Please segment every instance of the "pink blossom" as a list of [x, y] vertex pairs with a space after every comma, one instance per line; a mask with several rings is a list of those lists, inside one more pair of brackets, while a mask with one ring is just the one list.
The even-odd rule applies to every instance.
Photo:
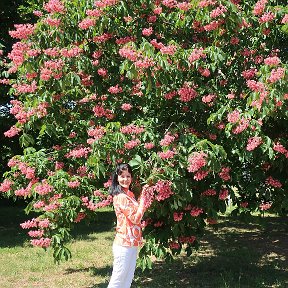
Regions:
[[145, 130], [145, 128], [144, 127], [140, 127], [133, 124], [129, 124], [129, 125], [121, 127], [120, 129], [121, 133], [126, 134], [140, 134], [144, 132]]
[[[171, 242], [169, 244], [169, 248], [172, 250], [176, 249], [174, 250], [176, 250], [180, 248], [180, 244], [176, 242]], [[165, 0], [167, 1], [169, 0]]]
[[164, 152], [159, 152], [157, 153], [160, 158], [164, 160], [165, 159], [172, 159], [176, 153], [175, 152], [171, 150], [168, 150]]
[[60, 25], [61, 21], [61, 19], [54, 18], [50, 17], [46, 17], [48, 18], [44, 19], [44, 22], [50, 26], [53, 27], [58, 27]]
[[264, 11], [266, 3], [267, 3], [267, 0], [259, 0], [255, 5], [252, 13], [255, 15], [262, 15]]
[[120, 45], [125, 44], [130, 42], [134, 42], [135, 41], [134, 37], [128, 36], [127, 36], [120, 38], [116, 39], [116, 44]]
[[35, 239], [31, 240], [31, 244], [34, 246], [45, 248], [47, 248], [51, 245], [51, 241], [53, 241], [49, 238], [41, 238], [39, 239]]
[[206, 161], [207, 155], [207, 154], [202, 151], [200, 152], [193, 152], [192, 155], [190, 155], [188, 159], [189, 165], [187, 169], [190, 172], [195, 172], [199, 170], [199, 169], [203, 167], [207, 164], [207, 159]]
[[45, 206], [45, 202], [43, 201], [38, 201], [33, 204], [33, 208], [38, 209], [39, 209]]
[[91, 138], [92, 137], [96, 140], [98, 140], [102, 138], [104, 136], [105, 132], [105, 127], [99, 126], [95, 128], [91, 128], [88, 130], [88, 134]]
[[249, 127], [249, 120], [242, 117], [240, 120], [240, 122], [237, 127], [232, 130], [232, 133], [236, 134], [240, 134], [241, 133]]
[[177, 4], [177, 8], [178, 8], [183, 11], [187, 11], [191, 8], [191, 4], [187, 2], [181, 2]]
[[41, 237], [43, 236], [44, 232], [43, 230], [32, 230], [28, 232], [28, 234], [29, 236], [34, 238]]
[[222, 167], [220, 172], [218, 173], [219, 177], [225, 181], [226, 181], [230, 180], [231, 176], [229, 175], [231, 168], [229, 167]]
[[43, 6], [44, 10], [45, 10], [50, 13], [52, 14], [57, 13], [63, 14], [65, 12], [65, 8], [63, 4], [62, 4], [60, 0], [49, 0], [48, 3], [44, 4]]
[[91, 149], [89, 148], [85, 148], [79, 147], [77, 148], [76, 148], [68, 152], [65, 156], [67, 158], [87, 158], [89, 153], [90, 153]]
[[80, 182], [77, 180], [73, 181], [71, 181], [67, 183], [67, 185], [68, 187], [74, 189], [72, 188], [76, 188], [80, 186]]
[[38, 226], [41, 228], [48, 228], [50, 224], [50, 223], [49, 219], [45, 218], [47, 219], [39, 220], [38, 222]]
[[17, 29], [13, 31], [9, 31], [10, 36], [13, 38], [22, 39], [26, 39], [31, 35], [33, 34], [35, 29], [35, 25], [29, 24], [16, 24], [13, 26]]
[[158, 194], [157, 193], [156, 197], [155, 197], [157, 201], [162, 201], [170, 197], [174, 194], [172, 190], [171, 189], [172, 182], [167, 180], [158, 180], [156, 184], [155, 183], [154, 188]]
[[213, 189], [208, 189], [204, 191], [201, 193], [201, 196], [215, 196], [217, 194], [215, 190]]
[[198, 217], [200, 215], [204, 212], [202, 208], [195, 207], [194, 206], [190, 212], [190, 215], [193, 217]]
[[210, 94], [203, 96], [201, 100], [202, 100], [203, 103], [211, 103], [217, 96], [213, 94]]
[[260, 210], [265, 211], [270, 209], [272, 205], [272, 203], [261, 203], [259, 206]]
[[215, 20], [210, 23], [204, 26], [204, 30], [209, 32], [210, 31], [216, 30], [221, 24], [221, 22], [217, 20]]
[[159, 41], [158, 43], [156, 39], [152, 39], [150, 42], [156, 49], [160, 49], [164, 47], [164, 44], [160, 42]]
[[265, 183], [270, 186], [277, 188], [281, 188], [282, 186], [282, 184], [279, 180], [275, 179], [271, 176], [270, 176], [267, 178], [266, 179]]
[[162, 12], [162, 7], [156, 7], [155, 9], [154, 7], [153, 13], [157, 15], [160, 15]]
[[0, 188], [0, 192], [4, 192], [3, 193], [7, 192], [11, 189], [11, 185], [12, 186], [14, 182], [12, 182], [12, 181], [8, 179], [3, 179], [5, 180], [1, 183]]
[[153, 33], [153, 28], [151, 27], [147, 28], [144, 28], [142, 31], [142, 35], [145, 36], [151, 36]]
[[284, 24], [288, 23], [288, 14], [285, 14], [282, 20], [281, 21], [282, 24]]
[[183, 217], [184, 212], [183, 214], [183, 212], [176, 213], [178, 212], [174, 212], [173, 215], [174, 221], [177, 222], [181, 221]]
[[143, 186], [142, 191], [140, 197], [143, 200], [145, 209], [148, 209], [152, 204], [155, 196], [154, 195], [154, 189], [156, 189], [152, 186], [148, 187], [150, 186], [146, 184], [146, 185]]
[[108, 90], [109, 93], [113, 94], [117, 94], [122, 92], [123, 91], [122, 86], [121, 88], [118, 84], [115, 86], [111, 86]]
[[36, 81], [34, 81], [30, 84], [13, 84], [12, 87], [15, 88], [16, 92], [16, 94], [33, 93], [38, 89], [38, 88], [36, 84]]
[[270, 83], [274, 83], [279, 80], [283, 78], [284, 78], [285, 72], [285, 68], [282, 68], [280, 67], [276, 69], [272, 69], [270, 77], [269, 76], [268, 80]]
[[127, 111], [131, 110], [133, 106], [129, 103], [124, 103], [121, 105], [121, 109], [125, 111]]
[[177, 95], [177, 91], [171, 91], [167, 93], [164, 95], [165, 100], [166, 99], [169, 100], [173, 98], [173, 97]]
[[171, 8], [175, 8], [177, 4], [177, 1], [175, 0], [162, 0], [162, 4], [167, 7]]
[[179, 242], [182, 243], [189, 243], [191, 244], [195, 242], [196, 238], [195, 236], [188, 236], [184, 237], [186, 236], [183, 236], [179, 237]]
[[209, 69], [207, 68], [199, 67], [198, 70], [201, 75], [205, 77], [209, 77], [211, 73]]
[[201, 170], [196, 171], [198, 172], [195, 172], [193, 179], [194, 177], [194, 180], [199, 181], [203, 180], [204, 179], [208, 176], [209, 172], [210, 171]]
[[166, 134], [165, 134], [164, 138], [160, 141], [160, 145], [163, 146], [168, 146], [175, 140], [175, 136], [171, 135], [171, 133], [169, 132]]
[[201, 58], [206, 58], [206, 54], [203, 52], [204, 50], [201, 46], [199, 49], [197, 48], [194, 49], [188, 58], [188, 60], [191, 64], [192, 63], [195, 61], [200, 59]]
[[74, 221], [76, 223], [78, 223], [86, 217], [86, 214], [83, 212], [79, 212], [76, 217]]
[[286, 154], [288, 152], [287, 150], [281, 143], [277, 142], [276, 145], [274, 142], [273, 149], [273, 150], [283, 154]]
[[155, 62], [151, 59], [147, 57], [145, 57], [145, 58], [137, 60], [138, 61], [134, 62], [135, 67], [140, 68], [148, 68], [154, 66]]
[[27, 229], [34, 228], [38, 226], [38, 222], [34, 217], [33, 219], [26, 221], [20, 224], [21, 228], [23, 229]]
[[4, 136], [10, 138], [15, 136], [18, 135], [21, 130], [22, 129], [15, 127], [17, 126], [12, 126], [8, 131], [4, 132]]
[[194, 88], [186, 86], [182, 86], [184, 87], [180, 88], [177, 92], [180, 97], [180, 101], [184, 102], [188, 102], [195, 98], [196, 98], [197, 94], [196, 90]]
[[93, 18], [88, 18], [84, 19], [78, 24], [79, 28], [83, 30], [87, 30], [89, 28], [93, 26], [95, 26], [96, 22], [97, 21]]
[[178, 46], [173, 45], [169, 45], [167, 46], [163, 46], [160, 50], [160, 51], [162, 54], [173, 55], [176, 53], [177, 47]]
[[228, 189], [222, 189], [219, 194], [219, 198], [220, 200], [224, 200], [228, 198], [229, 194], [229, 193]]
[[40, 195], [46, 195], [52, 192], [54, 188], [53, 187], [52, 185], [48, 184], [46, 180], [42, 180], [42, 183], [38, 185], [34, 188], [34, 191]]
[[130, 60], [134, 62], [135, 61], [137, 60], [138, 56], [137, 52], [134, 51], [134, 50], [127, 47], [122, 47], [124, 48], [119, 49], [119, 55]]
[[258, 147], [258, 146], [262, 144], [262, 142], [263, 142], [261, 137], [253, 136], [255, 137], [250, 137], [248, 140], [247, 147], [246, 145], [246, 150], [251, 151]]
[[272, 22], [270, 21], [274, 20], [275, 16], [273, 12], [270, 11], [265, 13], [260, 17], [259, 22], [261, 23]]
[[141, 143], [139, 139], [135, 139], [137, 140], [131, 140], [125, 143], [124, 146], [125, 148], [130, 150], [131, 149], [132, 149], [137, 146]]
[[220, 4], [220, 6], [219, 6], [210, 12], [210, 17], [213, 18], [211, 19], [216, 18], [223, 15], [227, 12], [227, 8], [224, 6]]
[[274, 56], [272, 57], [268, 57], [264, 59], [264, 61], [265, 65], [272, 66], [276, 66], [282, 61], [278, 58], [280, 57]]
[[87, 16], [96, 17], [100, 17], [103, 13], [103, 11], [99, 9], [95, 9], [91, 10], [92, 9], [87, 9], [86, 14]]
[[102, 43], [108, 41], [111, 37], [112, 39], [113, 35], [109, 33], [104, 33], [101, 35], [93, 37], [93, 41], [96, 43]]
[[257, 69], [255, 68], [250, 68], [252, 69], [245, 70], [240, 74], [246, 79], [251, 79], [256, 75], [257, 71]]
[[154, 143], [150, 142], [144, 144], [145, 149], [151, 150], [150, 149], [154, 148], [155, 144], [154, 146]]
[[48, 48], [43, 51], [44, 54], [52, 57], [57, 57], [59, 54], [59, 48], [55, 47], [51, 48]]
[[203, 0], [198, 3], [198, 7], [203, 8], [211, 5], [211, 6], [215, 5], [216, 1], [212, 0]]
[[103, 76], [101, 77], [105, 77], [109, 74], [108, 73], [107, 69], [101, 68], [100, 67], [97, 71], [98, 75]]
[[257, 92], [262, 92], [265, 90], [265, 86], [264, 83], [255, 81], [256, 80], [247, 80], [246, 83], [247, 85], [252, 91]]
[[230, 44], [233, 45], [238, 45], [240, 41], [238, 37], [232, 37], [230, 40]]
[[42, 12], [38, 10], [34, 10], [33, 13], [35, 16], [39, 17], [43, 16], [43, 13]]

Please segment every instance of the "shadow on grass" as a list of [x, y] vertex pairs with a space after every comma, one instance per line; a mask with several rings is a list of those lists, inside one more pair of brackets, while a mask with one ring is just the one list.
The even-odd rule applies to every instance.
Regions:
[[[18, 246], [22, 246], [26, 241], [30, 241], [31, 238], [27, 235], [28, 230], [23, 230], [20, 226], [20, 224], [26, 221], [38, 216], [38, 214], [32, 213], [28, 215], [24, 212], [25, 207], [21, 206], [4, 206], [0, 205], [0, 248], [9, 248]], [[110, 211], [99, 211], [95, 212], [95, 218], [88, 223], [83, 222], [76, 224], [74, 229], [71, 232], [73, 239], [78, 240], [80, 239], [85, 240], [94, 241], [95, 237], [89, 234], [95, 233], [99, 233], [113, 230], [115, 225], [115, 214], [112, 210]]]
[[288, 227], [288, 219], [272, 218], [263, 219], [258, 222], [248, 224], [233, 220], [224, 220], [216, 231], [209, 229], [201, 241], [201, 248], [190, 257], [178, 257], [174, 262], [170, 263], [156, 262], [152, 270], [143, 272], [137, 269], [133, 288], [150, 287], [148, 288], [164, 287], [223, 288], [228, 287], [233, 288], [288, 287], [288, 247], [287, 243]]

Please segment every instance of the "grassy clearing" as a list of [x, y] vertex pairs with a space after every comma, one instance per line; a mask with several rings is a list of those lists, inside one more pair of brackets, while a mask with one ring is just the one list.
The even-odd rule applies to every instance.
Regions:
[[[140, 269], [136, 271], [135, 280], [132, 287], [137, 288], [176, 287], [231, 288], [284, 287], [288, 287], [288, 247], [287, 243], [288, 227], [288, 218], [269, 217], [261, 218], [253, 217], [249, 223], [242, 223], [237, 220], [222, 219], [217, 230], [208, 229], [202, 240], [202, 248], [190, 257], [179, 256], [173, 263], [155, 262], [153, 270], [142, 273]], [[58, 265], [53, 264], [52, 251], [29, 247], [29, 237], [18, 225], [28, 218], [20, 207], [0, 207], [0, 288], [7, 288], [21, 287], [25, 288], [32, 287], [68, 288], [72, 287], [83, 288], [106, 288], [112, 269], [112, 263], [113, 221], [115, 220], [113, 211], [105, 211], [99, 212], [99, 220], [89, 227], [79, 226], [74, 233], [74, 239], [69, 246], [73, 255], [72, 260]]]

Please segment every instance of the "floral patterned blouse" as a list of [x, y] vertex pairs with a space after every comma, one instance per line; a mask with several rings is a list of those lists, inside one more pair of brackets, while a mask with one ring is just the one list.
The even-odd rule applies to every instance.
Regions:
[[121, 193], [113, 197], [113, 203], [117, 219], [116, 234], [115, 238], [114, 243], [123, 246], [129, 246], [127, 247], [136, 246], [140, 246], [142, 243], [142, 234], [141, 227], [140, 223], [144, 213], [144, 208], [140, 207], [138, 203], [135, 199], [133, 192], [129, 191], [126, 193]]

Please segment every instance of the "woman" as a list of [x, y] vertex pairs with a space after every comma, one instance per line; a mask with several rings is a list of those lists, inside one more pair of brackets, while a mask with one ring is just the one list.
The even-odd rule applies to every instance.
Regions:
[[117, 220], [116, 234], [113, 246], [113, 254], [114, 258], [112, 275], [109, 283], [108, 288], [130, 288], [134, 275], [136, 264], [138, 246], [142, 245], [142, 235], [140, 223], [145, 211], [144, 197], [140, 197], [139, 203], [137, 202], [133, 193], [130, 189], [130, 186], [132, 182], [132, 170], [129, 164], [118, 164], [112, 176], [111, 193], [113, 196], [113, 203]]

